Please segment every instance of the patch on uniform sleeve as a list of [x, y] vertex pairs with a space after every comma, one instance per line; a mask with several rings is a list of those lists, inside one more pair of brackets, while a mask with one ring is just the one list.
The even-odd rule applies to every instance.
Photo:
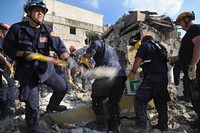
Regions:
[[50, 34], [51, 36], [56, 37], [57, 37], [57, 34], [56, 33], [52, 31]]

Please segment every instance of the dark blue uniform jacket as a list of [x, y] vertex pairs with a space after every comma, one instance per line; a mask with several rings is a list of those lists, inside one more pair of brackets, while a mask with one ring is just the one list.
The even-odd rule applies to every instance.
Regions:
[[53, 31], [48, 27], [43, 24], [41, 25], [40, 29], [37, 29], [30, 26], [28, 21], [24, 21], [26, 22], [20, 22], [13, 25], [11, 27], [5, 38], [3, 48], [6, 54], [12, 59], [18, 61], [16, 62], [16, 66], [15, 79], [16, 79], [22, 82], [27, 83], [36, 75], [40, 76], [39, 77], [41, 82], [44, 82], [48, 77], [54, 69], [53, 65], [45, 62], [27, 60], [26, 58], [22, 57], [16, 57], [17, 50], [36, 52], [49, 56], [49, 53], [50, 49], [54, 51], [55, 51], [58, 56], [59, 57], [62, 53], [67, 52], [67, 50], [65, 46], [59, 37], [57, 37]]
[[100, 40], [96, 40], [98, 41], [94, 41], [91, 45], [87, 50], [86, 53], [90, 53], [92, 58], [94, 59], [96, 64], [95, 65], [96, 67], [101, 66], [108, 66], [117, 68], [118, 72], [118, 76], [126, 76], [126, 74], [122, 64], [117, 54], [113, 48], [111, 46]]

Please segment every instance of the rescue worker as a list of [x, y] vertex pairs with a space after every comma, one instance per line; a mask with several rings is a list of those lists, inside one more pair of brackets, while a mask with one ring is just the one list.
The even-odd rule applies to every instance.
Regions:
[[185, 73], [187, 83], [187, 87], [189, 91], [190, 99], [194, 108], [194, 109], [198, 116], [197, 120], [193, 123], [191, 123], [191, 126], [194, 128], [200, 129], [200, 88], [199, 90], [200, 82], [200, 60], [199, 62], [200, 56], [200, 26], [199, 24], [195, 24], [194, 25], [193, 20], [195, 20], [195, 16], [194, 12], [184, 12], [180, 14], [179, 14], [175, 22], [177, 25], [181, 26], [182, 29], [186, 31], [186, 32], [182, 39], [180, 48], [179, 53], [179, 57], [181, 65], [183, 69], [184, 75]]
[[[3, 94], [7, 95], [3, 97], [7, 97], [6, 98], [8, 109], [9, 114], [14, 114], [15, 110], [15, 95], [14, 95], [16, 87], [15, 86], [13, 74], [14, 74], [13, 61], [6, 55], [5, 54], [3, 51], [3, 43], [0, 44], [0, 50], [3, 55], [8, 62], [11, 67], [9, 70], [6, 66], [3, 71], [3, 76], [5, 81], [3, 82], [2, 83], [2, 87], [6, 93]], [[4, 34], [6, 34], [7, 30], [11, 27], [9, 25], [1, 23], [0, 25], [3, 29]], [[1, 36], [1, 37], [2, 43], [5, 36], [6, 35]]]
[[158, 113], [158, 124], [153, 127], [158, 129], [162, 131], [166, 131], [168, 128], [167, 102], [171, 99], [170, 98], [167, 88], [168, 82], [167, 71], [168, 73], [167, 62], [167, 52], [165, 48], [161, 45], [155, 42], [154, 41], [152, 36], [148, 35], [145, 35], [141, 40], [141, 44], [136, 54], [134, 63], [132, 68], [128, 76], [128, 80], [133, 80], [137, 70], [141, 65], [143, 73], [143, 78], [141, 83], [137, 90], [136, 89], [136, 93], [134, 97], [134, 107], [136, 115], [135, 122], [136, 120], [136, 127], [130, 128], [129, 128], [127, 132], [136, 133], [146, 133], [147, 123], [147, 103], [151, 100], [153, 99], [156, 108]]
[[[67, 69], [67, 73], [69, 77], [69, 82], [71, 82], [72, 83], [74, 78], [75, 78], [78, 73], [78, 76], [81, 72], [77, 63], [77, 66], [75, 66], [71, 69]], [[75, 53], [76, 49], [72, 44], [69, 48], [70, 53], [70, 57], [71, 57], [78, 63], [79, 63], [79, 61], [77, 55]]]
[[76, 61], [78, 61], [78, 57], [75, 53], [76, 49], [75, 46], [71, 45], [69, 48], [70, 56]]
[[[95, 79], [95, 80], [92, 85], [92, 95], [91, 93], [92, 101], [92, 108], [97, 117], [95, 122], [92, 122], [88, 123], [88, 127], [95, 130], [100, 131], [107, 131], [107, 130], [115, 132], [113, 133], [118, 133], [118, 127], [120, 123], [119, 113], [120, 113], [118, 104], [124, 91], [126, 78], [127, 79], [125, 71], [122, 64], [115, 51], [111, 46], [104, 42], [98, 34], [93, 32], [89, 32], [86, 37], [88, 37], [86, 42], [88, 42], [89, 46], [86, 51], [86, 52], [83, 56], [83, 58], [93, 58], [95, 62], [95, 67], [101, 66], [116, 67], [118, 72], [117, 76], [112, 79], [106, 78]], [[103, 105], [103, 101], [107, 98], [108, 98], [108, 102], [109, 118], [107, 122], [107, 116], [105, 112]]]
[[1, 113], [0, 118], [1, 120], [7, 118], [8, 114], [8, 110], [7, 99], [7, 92], [6, 88], [2, 86], [3, 82], [2, 84], [2, 76], [4, 72], [5, 69], [8, 69], [10, 74], [11, 74], [11, 75], [8, 75], [12, 77], [12, 72], [13, 72], [12, 66], [6, 59], [3, 54], [2, 46], [3, 44], [4, 39], [6, 32], [9, 28], [9, 25], [1, 23], [0, 26], [0, 111]]
[[11, 59], [16, 60], [16, 65], [15, 78], [19, 81], [20, 85], [19, 90], [19, 99], [21, 102], [25, 102], [26, 112], [25, 111], [26, 120], [26, 124], [28, 129], [30, 133], [41, 133], [41, 129], [38, 121], [39, 111], [39, 84], [43, 83], [51, 87], [54, 91], [47, 106], [46, 110], [47, 112], [60, 111], [64, 111], [68, 109], [65, 106], [59, 105], [65, 95], [67, 90], [67, 86], [64, 78], [55, 72], [54, 65], [49, 63], [36, 60], [27, 60], [26, 57], [31, 53], [37, 52], [44, 55], [49, 56], [51, 48], [57, 54], [59, 58], [68, 62], [68, 67], [71, 67], [73, 64], [73, 60], [69, 56], [68, 52], [65, 46], [59, 37], [47, 26], [43, 24], [44, 17], [48, 10], [44, 1], [42, 0], [28, 0], [24, 7], [24, 11], [27, 13], [28, 21], [21, 22], [13, 24], [10, 28], [5, 38], [3, 47], [5, 52]]
[[73, 89], [78, 89], [78, 87], [75, 83], [75, 78], [80, 77], [81, 72], [80, 70], [80, 66], [78, 65], [79, 61], [77, 55], [75, 53], [76, 49], [75, 46], [71, 45], [69, 48], [70, 54], [69, 52], [70, 57], [74, 59], [77, 63], [78, 64], [72, 67], [74, 68], [68, 69], [67, 70], [67, 75], [69, 79], [69, 84], [70, 82], [71, 88], [69, 85], [69, 90], [71, 91], [69, 91], [72, 95], [73, 93]]
[[10, 115], [14, 115], [16, 107], [15, 102], [15, 91], [16, 89], [14, 77], [14, 63], [8, 56], [4, 54], [5, 57], [8, 62], [10, 63], [11, 67], [9, 70], [7, 67], [5, 68], [4, 69], [3, 75], [5, 82], [3, 82], [3, 89], [5, 89], [6, 93], [6, 98], [8, 109], [9, 116]]

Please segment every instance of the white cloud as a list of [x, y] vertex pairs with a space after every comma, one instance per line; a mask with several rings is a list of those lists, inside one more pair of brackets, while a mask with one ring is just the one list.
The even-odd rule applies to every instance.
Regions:
[[93, 7], [94, 8], [98, 9], [99, 7], [99, 0], [87, 0], [86, 3], [87, 4]]
[[147, 10], [151, 11], [156, 12], [160, 15], [166, 15], [171, 16], [178, 15], [176, 14], [180, 11], [183, 1], [184, 0], [166, 0], [168, 1], [164, 0], [124, 0], [124, 1], [123, 5], [130, 10]]

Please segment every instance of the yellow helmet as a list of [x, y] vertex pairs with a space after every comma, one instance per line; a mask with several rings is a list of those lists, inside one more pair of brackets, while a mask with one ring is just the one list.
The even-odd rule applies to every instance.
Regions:
[[195, 15], [193, 11], [191, 12], [184, 12], [178, 15], [178, 17], [176, 19], [175, 24], [177, 24], [178, 25], [180, 20], [183, 20], [184, 18], [188, 18], [192, 20], [196, 19], [195, 18]]
[[139, 41], [136, 43], [135, 44], [133, 47], [136, 51], [140, 46], [141, 44], [141, 41]]

